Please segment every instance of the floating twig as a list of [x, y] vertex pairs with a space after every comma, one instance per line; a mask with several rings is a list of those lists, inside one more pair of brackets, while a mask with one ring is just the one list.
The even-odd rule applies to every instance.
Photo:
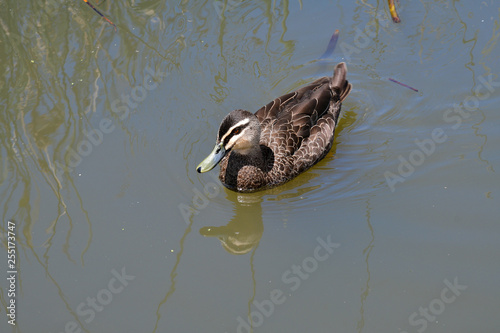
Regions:
[[397, 23], [401, 22], [401, 21], [397, 13], [396, 8], [394, 2], [394, 0], [388, 0], [389, 8], [390, 12], [393, 22]]
[[98, 10], [87, 0], [82, 0], [88, 5], [97, 13], [109, 23], [114, 27], [115, 31], [117, 31], [117, 28], [115, 24], [105, 16]]
[[330, 40], [326, 50], [324, 53], [320, 58], [321, 59], [323, 59], [329, 57], [333, 52], [336, 46], [338, 39], [339, 35], [339, 31], [337, 28], [333, 34]]
[[394, 79], [390, 78], [388, 79], [393, 82], [408, 88], [416, 92], [418, 92], [418, 90], [412, 87], [398, 81]]

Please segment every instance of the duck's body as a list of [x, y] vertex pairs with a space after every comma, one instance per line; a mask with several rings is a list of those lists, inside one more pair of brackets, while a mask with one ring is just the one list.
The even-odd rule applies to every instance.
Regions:
[[243, 110], [236, 110], [227, 115], [221, 123], [216, 146], [213, 152], [197, 167], [198, 173], [210, 170], [220, 161], [220, 181], [230, 189], [242, 192], [255, 191], [279, 185], [291, 179], [311, 167], [323, 158], [331, 148], [342, 102], [351, 90], [351, 86], [346, 79], [347, 68], [343, 62], [335, 67], [334, 76], [321, 78], [306, 86], [278, 98], [253, 114]]

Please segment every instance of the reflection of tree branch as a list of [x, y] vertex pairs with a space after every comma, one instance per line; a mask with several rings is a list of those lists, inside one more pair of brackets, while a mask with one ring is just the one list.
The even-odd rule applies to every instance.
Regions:
[[48, 266], [43, 263], [40, 259], [36, 253], [34, 249], [32, 249], [33, 254], [40, 265], [43, 267], [45, 271], [45, 275], [47, 276], [57, 289], [57, 294], [58, 292], [59, 296], [66, 306], [66, 308], [71, 315], [80, 326], [85, 332], [90, 333], [85, 327], [81, 321], [80, 320], [78, 316], [72, 308], [70, 304], [66, 300], [64, 296], [64, 293], [61, 288], [57, 283], [50, 273], [49, 270]]
[[92, 224], [89, 217], [88, 212], [84, 207], [83, 199], [82, 198], [74, 183], [73, 179], [70, 180], [70, 181], [76, 195], [77, 195], [80, 206], [81, 211], [84, 213], [88, 228], [89, 235], [87, 239], [87, 243], [85, 248], [82, 251], [80, 256], [82, 265], [84, 265], [84, 255], [88, 250], [92, 241], [93, 236], [92, 229]]
[[[477, 31], [474, 35], [474, 37], [467, 40], [466, 38], [467, 30], [467, 25], [462, 19], [456, 7], [456, 3], [453, 3], [453, 8], [460, 23], [463, 27], [463, 35], [462, 42], [464, 45], [468, 44], [472, 42], [469, 53], [470, 55], [470, 62], [464, 66], [471, 71], [472, 75], [473, 86], [470, 91], [471, 91], [470, 95], [475, 97], [476, 81], [476, 76], [474, 70], [474, 50], [476, 45], [478, 41]], [[481, 138], [482, 142], [478, 150], [478, 159], [486, 164], [488, 169], [493, 172], [495, 172], [492, 164], [487, 160], [483, 158], [483, 154], [484, 148], [487, 142], [487, 135], [480, 133], [482, 126], [481, 126], [486, 119], [484, 112], [483, 112], [479, 108], [477, 113], [481, 114], [481, 118], [479, 121], [472, 125], [473, 130], [476, 137]], [[499, 31], [500, 27], [494, 25], [493, 28], [492, 38], [496, 36], [495, 41], [490, 48], [497, 43], [499, 35], [495, 36], [495, 31]], [[481, 52], [482, 56], [484, 57], [486, 53], [488, 46], [488, 42]], [[490, 74], [489, 71], [486, 75]], [[479, 61], [483, 63], [483, 61]]]
[[65, 296], [63, 291], [56, 281], [52, 276], [49, 271], [48, 266], [42, 262], [33, 248], [32, 249], [32, 253], [41, 266], [44, 268], [45, 272], [46, 275], [49, 279], [54, 285], [57, 288], [59, 296], [64, 303], [68, 311], [74, 319], [85, 332], [90, 333], [85, 327], [81, 321], [80, 320], [78, 316], [73, 310], [67, 300], [66, 302]]
[[[49, 113], [46, 117], [28, 124], [30, 128], [30, 132], [28, 132], [25, 120], [27, 118], [24, 110], [28, 109], [26, 105], [30, 97], [29, 93], [25, 98], [21, 113], [20, 121], [23, 134], [27, 144], [27, 150], [30, 156], [37, 156], [38, 154], [35, 145], [44, 153], [47, 158], [46, 162], [49, 166], [52, 164], [47, 151], [48, 147], [51, 142], [50, 137], [52, 133], [56, 132], [61, 124], [61, 121], [53, 121], [59, 114]], [[60, 217], [65, 214], [68, 216], [69, 228], [66, 237], [66, 241], [63, 245], [63, 251], [71, 262], [75, 263], [69, 253], [69, 241], [73, 227], [73, 222], [68, 210], [63, 196], [57, 196], [62, 187], [56, 173], [49, 175], [46, 168], [42, 168], [39, 163], [34, 163], [34, 165], [57, 197], [60, 205], [64, 207], [63, 212], [58, 215], [52, 226], [53, 233], [49, 240], [55, 235], [55, 227]], [[30, 248], [34, 248], [31, 239], [33, 224], [37, 219], [34, 221], [30, 219], [30, 222], [25, 224], [24, 234], [29, 235], [27, 238], [27, 244]], [[59, 186], [55, 185], [50, 178], [52, 175]], [[37, 103], [34, 108], [35, 111], [39, 106], [37, 98]], [[40, 137], [33, 145], [32, 138], [35, 140]], [[27, 201], [29, 204], [29, 193], [25, 193], [28, 197]], [[46, 249], [46, 254], [50, 250], [50, 246]], [[26, 211], [30, 211], [30, 207], [26, 207]], [[25, 182], [30, 182], [28, 177]], [[39, 134], [42, 130], [44, 134]]]
[[157, 308], [156, 315], [157, 319], [153, 331], [153, 333], [157, 331], [159, 322], [161, 318], [160, 310], [161, 308], [173, 294], [175, 291], [175, 286], [176, 282], [175, 279], [177, 275], [177, 268], [180, 263], [181, 259], [184, 249], [184, 243], [186, 238], [190, 233], [192, 229], [191, 229], [193, 222], [193, 216], [191, 214], [189, 224], [180, 240], [180, 249], [176, 256], [176, 261], [174, 265], [170, 274], [170, 287], [165, 296], [159, 303]]
[[250, 265], [252, 281], [252, 286], [253, 288], [252, 295], [248, 302], [248, 312], [247, 317], [249, 318], [251, 330], [252, 330], [251, 333], [253, 333], [253, 324], [251, 314], [251, 306], [253, 303], [255, 299], [256, 293], [256, 283], [255, 274], [254, 257], [258, 246], [254, 247], [254, 248], [250, 257]]
[[360, 333], [362, 332], [365, 324], [364, 313], [364, 307], [365, 303], [370, 291], [370, 287], [369, 285], [371, 276], [369, 266], [369, 257], [372, 250], [374, 246], [374, 232], [373, 228], [371, 224], [371, 215], [370, 198], [368, 198], [366, 202], [367, 207], [366, 208], [366, 217], [367, 225], [370, 231], [371, 239], [369, 243], [365, 248], [362, 253], [366, 255], [365, 258], [366, 268], [367, 274], [367, 278], [364, 290], [361, 294], [361, 299], [360, 318], [357, 324], [357, 331]]
[[[155, 69], [167, 61], [169, 69], [178, 66], [175, 62], [184, 48], [184, 31], [176, 31], [176, 35], [166, 37], [163, 30], [144, 36], [137, 36], [125, 28], [120, 29], [121, 40], [119, 52], [109, 51], [110, 40], [117, 37], [106, 24], [97, 29], [85, 19], [78, 7], [69, 5], [62, 11], [50, 11], [46, 5], [54, 2], [35, 2], [12, 2], [9, 11], [0, 11], [0, 40], [5, 41], [0, 52], [5, 58], [0, 69], [5, 78], [0, 85], [0, 104], [5, 105], [5, 112], [0, 112], [0, 142], [1, 164], [6, 166], [0, 172], [0, 205], [4, 208], [3, 221], [13, 218], [19, 221], [18, 249], [24, 253], [24, 257], [18, 256], [18, 261], [25, 257], [31, 258], [30, 250], [45, 272], [45, 276], [56, 288], [60, 298], [74, 320], [87, 332], [65, 297], [64, 292], [50, 271], [49, 265], [55, 265], [49, 259], [54, 244], [60, 239], [68, 264], [73, 265], [78, 260], [71, 257], [75, 238], [87, 243], [72, 256], [80, 256], [82, 266], [93, 237], [91, 218], [71, 172], [62, 173], [60, 166], [67, 166], [68, 147], [74, 147], [85, 138], [84, 132], [92, 128], [92, 122], [97, 115], [103, 117], [108, 111], [113, 121], [120, 126], [131, 143], [135, 134], [133, 126], [103, 106], [122, 92], [115, 82], [119, 79], [128, 83], [132, 89], [138, 79], [129, 71], [154, 65]], [[40, 208], [54, 200], [52, 217], [39, 219]], [[140, 57], [128, 56], [123, 58], [124, 50], [137, 50], [138, 45], [143, 51]], [[132, 11], [131, 21], [150, 19], [148, 15]], [[48, 235], [34, 233], [36, 223], [43, 224], [42, 230], [47, 231]], [[23, 277], [20, 270], [18, 282], [20, 293], [23, 288]], [[75, 232], [80, 227], [88, 231], [88, 236]], [[175, 270], [171, 276], [174, 283], [171, 289], [175, 291]], [[13, 21], [12, 13], [22, 13]], [[184, 13], [175, 13], [172, 18], [181, 17]], [[161, 41], [167, 41], [167, 47], [163, 48]], [[33, 246], [42, 242], [45, 248]], [[5, 306], [2, 289], [0, 299]], [[59, 33], [66, 28], [69, 33]], [[71, 196], [79, 201], [69, 201]], [[76, 223], [81, 219], [86, 225]], [[56, 18], [58, 31], [54, 29]]]

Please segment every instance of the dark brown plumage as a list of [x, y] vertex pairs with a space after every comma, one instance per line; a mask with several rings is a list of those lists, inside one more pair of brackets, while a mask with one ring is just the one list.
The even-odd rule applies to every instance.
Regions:
[[232, 111], [223, 120], [219, 130], [216, 147], [210, 156], [198, 166], [198, 172], [208, 171], [220, 161], [221, 165], [219, 177], [223, 184], [230, 189], [242, 192], [254, 191], [279, 185], [291, 179], [320, 161], [330, 150], [333, 142], [334, 132], [339, 116], [342, 102], [350, 92], [351, 86], [346, 79], [347, 69], [345, 63], [340, 63], [335, 68], [333, 77], [323, 77], [295, 91], [282, 96], [263, 107], [254, 114], [243, 110]]

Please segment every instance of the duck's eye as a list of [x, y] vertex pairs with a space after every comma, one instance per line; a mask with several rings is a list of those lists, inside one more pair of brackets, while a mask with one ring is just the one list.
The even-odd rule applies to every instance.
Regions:
[[233, 134], [238, 134], [242, 131], [241, 130], [240, 128], [235, 128], [237, 129], [233, 130]]

